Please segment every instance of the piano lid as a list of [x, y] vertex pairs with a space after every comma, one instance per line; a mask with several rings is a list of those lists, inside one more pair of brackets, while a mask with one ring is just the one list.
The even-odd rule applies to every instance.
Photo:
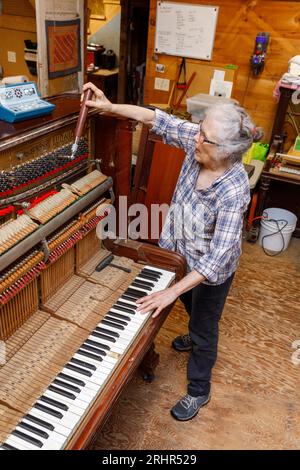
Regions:
[[[41, 136], [46, 134], [68, 124], [76, 123], [80, 107], [80, 94], [63, 94], [52, 97], [48, 99], [49, 102], [55, 104], [56, 107], [52, 114], [15, 123], [8, 123], [0, 120], [0, 152], [8, 148], [26, 141], [30, 138]], [[89, 115], [95, 114], [95, 110], [90, 110]]]

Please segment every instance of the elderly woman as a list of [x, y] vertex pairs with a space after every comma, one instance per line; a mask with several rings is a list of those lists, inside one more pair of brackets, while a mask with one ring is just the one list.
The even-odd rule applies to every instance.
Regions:
[[209, 108], [203, 121], [200, 126], [177, 118], [164, 112], [131, 105], [113, 104], [91, 83], [84, 85], [84, 90], [91, 88], [94, 93], [93, 100], [86, 102], [88, 106], [98, 108], [101, 113], [111, 113], [140, 121], [150, 127], [151, 131], [161, 136], [166, 144], [184, 149], [186, 155], [174, 193], [170, 210], [161, 235], [160, 246], [164, 248], [174, 250], [185, 256], [188, 266], [188, 274], [181, 280], [165, 290], [147, 296], [137, 301], [141, 314], [152, 310], [154, 318], [168, 305], [180, 297], [189, 316], [189, 332], [174, 339], [172, 345], [178, 351], [190, 351], [187, 374], [189, 382], [186, 395], [181, 398], [171, 410], [172, 417], [184, 421], [193, 418], [202, 406], [210, 401], [211, 373], [217, 357], [218, 335], [218, 325], [224, 306], [241, 254], [241, 239], [244, 214], [250, 199], [248, 178], [241, 161], [243, 155], [249, 148], [253, 142], [262, 137], [261, 128], [256, 128], [243, 108], [237, 105], [220, 103]]

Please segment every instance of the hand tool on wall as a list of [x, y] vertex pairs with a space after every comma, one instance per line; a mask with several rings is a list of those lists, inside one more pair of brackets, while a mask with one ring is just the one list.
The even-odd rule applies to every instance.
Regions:
[[190, 86], [194, 79], [196, 75], [196, 72], [193, 72], [187, 83], [185, 88], [182, 92], [177, 102], [176, 104], [175, 102], [173, 109], [175, 109], [179, 107]]
[[182, 58], [182, 60], [180, 64], [178, 74], [177, 81], [176, 85], [177, 89], [185, 89], [187, 85], [186, 80], [186, 59], [184, 58]]

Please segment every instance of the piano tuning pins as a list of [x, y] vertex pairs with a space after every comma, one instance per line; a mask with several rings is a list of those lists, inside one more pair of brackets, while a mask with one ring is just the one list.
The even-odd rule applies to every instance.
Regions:
[[[43, 179], [45, 175], [52, 171], [58, 170], [61, 166], [70, 161], [68, 157], [71, 153], [71, 143], [62, 147], [58, 148], [51, 152], [42, 154], [41, 156], [33, 160], [19, 164], [6, 171], [1, 171], [0, 176], [0, 194], [10, 190], [16, 189], [20, 186], [35, 180]], [[76, 158], [89, 153], [87, 140], [81, 139], [78, 146], [78, 151], [76, 155]]]

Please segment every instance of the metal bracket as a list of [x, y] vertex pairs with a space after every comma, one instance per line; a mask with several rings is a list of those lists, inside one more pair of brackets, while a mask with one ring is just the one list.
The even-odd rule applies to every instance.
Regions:
[[114, 193], [113, 188], [110, 188], [109, 190], [111, 202], [112, 205], [115, 201], [115, 197]]
[[41, 242], [43, 253], [44, 251], [44, 261], [47, 262], [49, 258], [50, 254], [50, 252], [46, 239], [43, 239]]
[[19, 207], [23, 209], [24, 213], [25, 214], [31, 218], [31, 216], [28, 211], [29, 206], [30, 208], [30, 203], [24, 201], [20, 203], [15, 203], [14, 206], [16, 207], [20, 206]]

